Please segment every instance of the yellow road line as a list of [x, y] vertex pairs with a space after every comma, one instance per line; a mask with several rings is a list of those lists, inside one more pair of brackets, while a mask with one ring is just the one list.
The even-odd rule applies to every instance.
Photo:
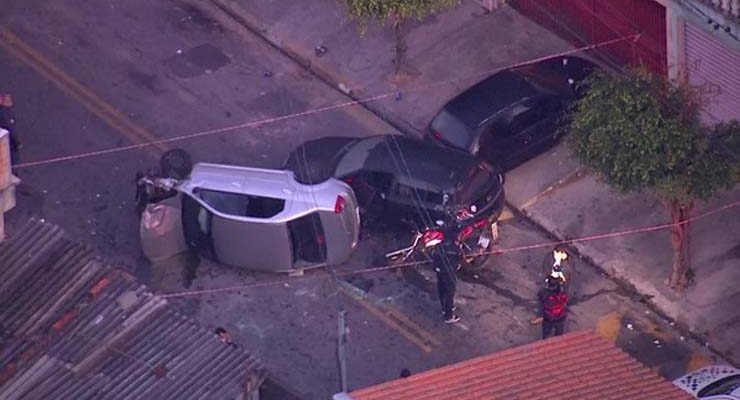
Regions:
[[339, 281], [340, 290], [354, 300], [384, 323], [398, 332], [426, 352], [431, 352], [434, 347], [441, 345], [441, 342], [419, 325], [399, 312], [387, 306], [380, 304], [375, 301], [371, 302], [369, 295], [360, 289], [344, 281]]
[[[5, 27], [0, 27], [0, 45], [17, 58], [30, 66], [40, 74], [53, 83], [62, 91], [79, 102], [87, 109], [111, 127], [136, 144], [144, 145], [158, 140], [155, 136], [104, 101], [98, 96], [59, 68]], [[147, 146], [149, 152], [157, 157], [169, 147], [159, 142]]]
[[585, 175], [585, 171], [583, 168], [579, 168], [565, 177], [559, 180], [545, 189], [541, 192], [535, 195], [526, 201], [520, 206], [518, 208], [522, 210], [526, 209], [535, 204], [540, 200], [555, 190], [570, 183], [577, 181]]
[[504, 207], [504, 208], [502, 212], [497, 221], [502, 222], [502, 221], [506, 221], [514, 218], [514, 216], [510, 209], [508, 207]]

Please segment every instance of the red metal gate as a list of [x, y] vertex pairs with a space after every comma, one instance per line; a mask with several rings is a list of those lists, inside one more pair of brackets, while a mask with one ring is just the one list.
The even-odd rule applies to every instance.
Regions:
[[516, 9], [541, 25], [553, 31], [578, 46], [597, 44], [617, 40], [609, 45], [599, 46], [598, 54], [615, 63], [637, 65], [643, 66], [654, 72], [664, 74], [666, 70], [666, 12], [663, 6], [652, 0], [510, 0], [510, 4]]

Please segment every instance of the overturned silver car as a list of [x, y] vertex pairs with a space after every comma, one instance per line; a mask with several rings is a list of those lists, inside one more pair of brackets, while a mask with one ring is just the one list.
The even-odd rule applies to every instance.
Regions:
[[287, 272], [314, 267], [341, 263], [347, 260], [358, 242], [360, 225], [359, 209], [352, 189], [343, 182], [333, 179], [310, 185], [298, 183], [290, 171], [264, 169], [205, 163], [197, 163], [186, 176], [173, 178], [170, 173], [163, 177], [141, 176], [137, 184], [146, 194], [141, 215], [140, 236], [144, 255], [152, 261], [159, 261], [191, 249], [196, 249], [203, 255], [223, 264], [257, 270]]

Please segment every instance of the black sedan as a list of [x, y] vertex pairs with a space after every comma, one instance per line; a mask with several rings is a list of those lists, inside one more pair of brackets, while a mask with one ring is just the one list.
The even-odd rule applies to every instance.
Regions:
[[552, 147], [559, 139], [560, 132], [559, 125], [561, 116], [571, 102], [578, 97], [584, 79], [598, 67], [584, 58], [570, 56], [552, 58], [528, 65], [501, 71], [476, 84], [447, 103], [431, 122], [428, 129], [428, 135], [433, 141], [478, 155], [490, 163], [508, 170], [530, 159]]
[[465, 209], [473, 213], [476, 221], [492, 223], [499, 217], [504, 204], [503, 175], [475, 156], [456, 150], [425, 141], [397, 135], [381, 135], [364, 138], [336, 137], [326, 137], [306, 142], [295, 149], [286, 160], [284, 168], [295, 172], [297, 181], [307, 184], [314, 184], [330, 177], [338, 178], [348, 183], [353, 189], [363, 212], [392, 221], [409, 220], [428, 225], [438, 220], [450, 217], [450, 213]]

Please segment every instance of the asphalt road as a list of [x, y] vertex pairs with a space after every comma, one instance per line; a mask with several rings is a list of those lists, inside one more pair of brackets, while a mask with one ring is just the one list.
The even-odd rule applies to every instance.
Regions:
[[[126, 2], [69, 0], [29, 4], [22, 0], [10, 0], [0, 15], [0, 90], [14, 93], [19, 132], [24, 143], [17, 173], [22, 180], [16, 209], [9, 214], [9, 232], [35, 214], [63, 227], [71, 237], [93, 245], [105, 257], [134, 272], [156, 290], [172, 294], [171, 301], [207, 326], [225, 326], [240, 344], [263, 358], [274, 378], [304, 399], [326, 398], [339, 390], [336, 356], [337, 314], [346, 309], [350, 331], [347, 357], [350, 388], [357, 388], [396, 378], [403, 367], [416, 372], [538, 340], [539, 328], [528, 323], [536, 310], [535, 295], [540, 283], [536, 273], [546, 250], [512, 251], [491, 257], [482, 271], [463, 273], [457, 294], [462, 323], [452, 326], [442, 324], [432, 274], [424, 267], [361, 272], [369, 267], [382, 265], [377, 255], [404, 243], [404, 234], [380, 230], [368, 231], [350, 263], [337, 267], [338, 280], [322, 269], [298, 277], [249, 273], [201, 261], [194, 287], [203, 290], [244, 284], [242, 290], [193, 294], [183, 291], [180, 268], [173, 264], [158, 266], [154, 274], [140, 255], [137, 220], [132, 207], [134, 172], [153, 166], [162, 150], [179, 146], [191, 152], [196, 160], [262, 167], [279, 167], [287, 153], [301, 141], [331, 134], [363, 136], [394, 131], [378, 117], [355, 105], [310, 112], [349, 101], [284, 56], [236, 26], [223, 25], [197, 9], [173, 1], [131, 0]], [[667, 322], [655, 316], [638, 298], [581, 261], [576, 268], [568, 330], [595, 329], [670, 379], [710, 359], [700, 346], [684, 338]], [[542, 231], [515, 217], [502, 221], [500, 250], [550, 240]]]

